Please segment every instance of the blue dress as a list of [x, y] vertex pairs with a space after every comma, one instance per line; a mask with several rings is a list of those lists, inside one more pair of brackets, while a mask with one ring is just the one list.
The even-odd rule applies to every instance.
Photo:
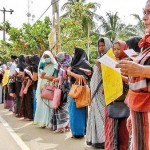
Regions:
[[71, 97], [70, 96], [69, 107], [69, 114], [70, 122], [70, 126], [72, 133], [73, 136], [75, 137], [79, 136], [77, 137], [83, 137], [85, 135], [86, 127], [86, 107], [80, 108], [76, 108], [76, 105], [73, 98]]

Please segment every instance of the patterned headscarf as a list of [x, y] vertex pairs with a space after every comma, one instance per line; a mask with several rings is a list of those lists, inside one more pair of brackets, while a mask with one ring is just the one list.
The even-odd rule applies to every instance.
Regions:
[[71, 65], [71, 63], [72, 59], [70, 55], [64, 52], [59, 52], [56, 56], [57, 62], [62, 65], [67, 66], [67, 67]]
[[[120, 44], [121, 50], [125, 51], [123, 50], [127, 50], [127, 45], [125, 41], [119, 40], [117, 41], [113, 44], [117, 44], [118, 42], [119, 46]], [[123, 59], [127, 57], [127, 56], [124, 52], [121, 59]]]

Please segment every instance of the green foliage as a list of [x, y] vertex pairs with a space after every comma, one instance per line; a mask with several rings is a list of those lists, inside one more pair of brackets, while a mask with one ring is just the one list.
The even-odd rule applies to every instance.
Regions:
[[[61, 39], [61, 50], [67, 52], [72, 55], [74, 52], [74, 47], [77, 46], [82, 47], [88, 54], [87, 48], [88, 42], [90, 45], [90, 62], [93, 66], [98, 56], [97, 47], [97, 42], [100, 37], [108, 37], [112, 42], [119, 39], [126, 40], [132, 36], [138, 35], [143, 36], [144, 34], [144, 26], [141, 18], [136, 14], [132, 14], [137, 21], [137, 25], [127, 25], [119, 18], [118, 13], [106, 12], [106, 19], [102, 16], [97, 15], [96, 12], [97, 9], [100, 8], [100, 4], [91, 2], [85, 4], [86, 0], [69, 0], [62, 6], [62, 10], [66, 10], [66, 13], [60, 17]], [[40, 54], [47, 49], [49, 49], [49, 45], [48, 36], [51, 31], [52, 27], [51, 20], [47, 17], [42, 21], [38, 21], [32, 26], [29, 24], [24, 23], [21, 28], [15, 28], [11, 26], [8, 22], [0, 23], [0, 30], [5, 30], [9, 36], [9, 40], [10, 41], [6, 42], [2, 40], [0, 42], [0, 58], [2, 62], [4, 62], [9, 59], [10, 55], [13, 54], [19, 55], [22, 54], [33, 54], [37, 53]], [[95, 20], [98, 20], [99, 27], [96, 30], [96, 24]]]
[[108, 37], [113, 43], [114, 41], [119, 39], [126, 40], [131, 36], [135, 36], [136, 35], [136, 31], [133, 25], [127, 25], [121, 21], [122, 20], [118, 17], [118, 13], [107, 12], [106, 14], [107, 18], [106, 19], [102, 16], [100, 17], [101, 23], [101, 24], [98, 29], [97, 32], [100, 32], [100, 35], [104, 37]]
[[[88, 27], [91, 32], [89, 33], [93, 33], [92, 32], [95, 26], [93, 19], [97, 17], [98, 15], [95, 14], [95, 12], [100, 5], [96, 3], [83, 3], [86, 1], [80, 1], [78, 2], [71, 0], [69, 1], [63, 5], [62, 9], [67, 11], [66, 12], [66, 13], [62, 16], [60, 20], [61, 31], [61, 35], [62, 43], [61, 41], [62, 51], [65, 51], [71, 54], [73, 53], [75, 45], [81, 47], [87, 51], [88, 35]], [[92, 45], [93, 39], [94, 39], [96, 35], [90, 34], [89, 40], [90, 45]], [[91, 27], [89, 28], [89, 25]]]
[[[47, 17], [45, 17], [44, 21], [39, 21], [35, 24], [32, 26], [29, 24], [24, 23], [20, 29], [19, 29], [12, 27], [7, 23], [7, 30], [6, 28], [7, 33], [9, 36], [9, 42], [1, 41], [0, 44], [0, 51], [4, 51], [7, 55], [8, 59], [12, 53], [17, 55], [24, 54], [33, 54], [37, 53], [40, 54], [44, 51], [49, 48], [48, 36], [51, 31], [51, 25], [52, 25], [49, 18]], [[1, 53], [0, 56], [1, 58]]]

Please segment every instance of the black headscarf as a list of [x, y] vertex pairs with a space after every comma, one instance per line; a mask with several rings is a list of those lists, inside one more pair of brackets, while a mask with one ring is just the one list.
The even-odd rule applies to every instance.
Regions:
[[38, 66], [40, 61], [40, 59], [39, 55], [35, 54], [37, 55], [32, 56], [31, 59], [32, 64]]
[[75, 48], [75, 53], [71, 63], [72, 71], [73, 72], [80, 75], [84, 75], [87, 76], [85, 73], [85, 72], [78, 68], [80, 68], [87, 69], [92, 71], [92, 68], [89, 62], [88, 63], [88, 58], [86, 53], [82, 48], [76, 47]]
[[31, 58], [32, 56], [31, 55], [27, 55], [25, 59], [26, 62], [28, 66], [31, 66], [32, 65]]
[[143, 38], [136, 36], [134, 37], [133, 37], [126, 41], [127, 44], [129, 49], [133, 49], [134, 51], [139, 52], [141, 51], [141, 49], [138, 45], [139, 41]]
[[11, 55], [11, 59], [15, 59], [13, 60], [17, 59], [17, 56], [13, 55]]
[[20, 55], [18, 58], [18, 63], [17, 68], [21, 69], [20, 70], [20, 71], [24, 71], [24, 69], [25, 69], [27, 65], [25, 61], [25, 56], [24, 55]]

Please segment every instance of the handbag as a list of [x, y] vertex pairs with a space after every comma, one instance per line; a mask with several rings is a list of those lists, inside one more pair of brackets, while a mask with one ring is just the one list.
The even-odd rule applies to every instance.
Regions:
[[61, 101], [62, 103], [65, 102], [63, 103], [67, 102], [68, 98], [68, 93], [70, 89], [70, 85], [68, 81], [68, 79], [62, 79], [62, 88], [61, 86], [62, 92]]
[[84, 85], [82, 86], [82, 90], [78, 98], [75, 99], [76, 107], [76, 108], [80, 108], [88, 106], [92, 105], [91, 104], [91, 92], [89, 87], [86, 83], [86, 80], [83, 78], [82, 77]]
[[73, 84], [72, 85], [68, 95], [69, 96], [73, 98], [75, 98], [79, 97], [80, 93], [81, 94], [83, 86], [80, 84], [82, 84], [82, 80], [81, 77], [77, 83], [77, 81]]
[[130, 112], [128, 107], [123, 101], [121, 102], [115, 102], [108, 105], [108, 117], [116, 119], [122, 118], [126, 118], [129, 117]]
[[61, 99], [62, 91], [60, 88], [60, 85], [58, 85], [58, 88], [55, 88], [54, 93], [53, 102], [52, 103], [52, 107], [53, 109], [57, 109], [59, 107]]
[[46, 84], [43, 88], [42, 90], [41, 97], [43, 99], [49, 100], [53, 100], [54, 95], [54, 91], [56, 87], [53, 85]]
[[15, 83], [14, 79], [10, 79], [9, 81], [8, 88], [8, 93], [10, 94], [11, 93], [15, 93]]

